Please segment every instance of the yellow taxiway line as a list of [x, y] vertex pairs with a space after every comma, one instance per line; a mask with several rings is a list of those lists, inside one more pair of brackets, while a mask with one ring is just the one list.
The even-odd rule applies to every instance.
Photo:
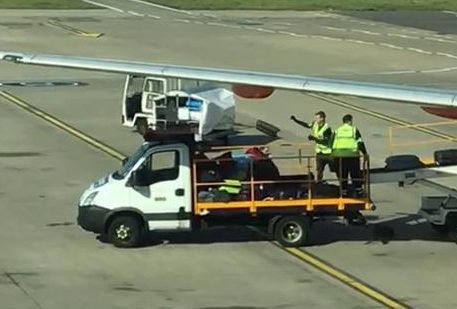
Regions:
[[51, 20], [46, 23], [47, 25], [61, 29], [72, 33], [80, 36], [94, 38], [98, 38], [104, 35], [103, 34], [103, 33], [94, 32], [90, 32], [72, 27], [72, 26], [67, 25], [60, 22], [59, 21]]
[[[336, 268], [330, 264], [320, 259], [308, 252], [302, 249], [281, 247], [278, 243], [271, 241], [272, 244], [290, 254], [298, 258], [302, 261], [341, 282], [375, 301], [384, 305], [388, 308], [400, 309], [411, 308], [392, 297], [370, 286], [358, 279]], [[88, 144], [119, 160], [123, 159], [125, 156], [115, 149], [88, 135], [59, 120], [55, 117], [37, 108], [23, 100], [5, 91], [0, 91], [0, 96], [19, 107], [76, 137]], [[262, 236], [268, 237], [263, 233], [255, 229], [254, 230]]]
[[325, 273], [333, 278], [338, 280], [348, 286], [368, 297], [382, 304], [388, 308], [393, 308], [397, 309], [404, 308], [411, 308], [411, 307], [388, 295], [372, 287], [358, 279], [340, 270], [302, 249], [294, 248], [284, 248], [278, 244], [274, 244], [294, 256]]
[[[270, 241], [270, 243], [284, 251], [294, 256], [309, 265], [315, 268], [355, 290], [388, 308], [397, 309], [401, 309], [412, 308], [412, 307], [381, 291], [371, 286], [359, 279], [341, 270], [303, 249], [297, 248], [290, 248], [284, 247], [275, 241]], [[269, 235], [254, 228], [250, 229], [256, 232], [264, 238], [269, 239]]]
[[53, 116], [36, 107], [17, 97], [5, 91], [0, 91], [0, 96], [19, 107], [34, 115], [59, 128], [65, 131], [75, 137], [111, 156], [121, 161], [125, 156], [111, 147], [96, 139], [65, 123]]

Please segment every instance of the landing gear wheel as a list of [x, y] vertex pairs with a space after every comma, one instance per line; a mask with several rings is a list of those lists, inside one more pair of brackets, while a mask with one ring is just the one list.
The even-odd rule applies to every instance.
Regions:
[[145, 136], [147, 132], [148, 126], [146, 119], [138, 119], [136, 123], [136, 128], [138, 133], [144, 137]]
[[309, 237], [310, 227], [310, 221], [308, 217], [302, 216], [288, 216], [280, 219], [277, 223], [275, 227], [275, 238], [282, 246], [287, 247], [299, 247], [304, 245], [307, 241]]
[[142, 242], [143, 234], [141, 224], [137, 218], [130, 216], [119, 216], [112, 221], [108, 229], [108, 233], [109, 239], [114, 246], [121, 248], [130, 248], [138, 246]]

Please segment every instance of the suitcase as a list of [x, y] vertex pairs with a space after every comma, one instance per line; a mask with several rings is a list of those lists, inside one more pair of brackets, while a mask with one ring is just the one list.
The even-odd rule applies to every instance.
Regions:
[[340, 195], [340, 188], [338, 185], [326, 184], [316, 184], [313, 191], [313, 196], [317, 198], [321, 197], [326, 198], [335, 197], [339, 197]]
[[439, 150], [434, 152], [434, 160], [436, 165], [444, 166], [457, 164], [457, 149], [448, 149], [444, 150]]
[[404, 170], [420, 168], [424, 167], [424, 165], [416, 155], [396, 155], [386, 158], [385, 162], [386, 164], [385, 169], [393, 171], [397, 170]]

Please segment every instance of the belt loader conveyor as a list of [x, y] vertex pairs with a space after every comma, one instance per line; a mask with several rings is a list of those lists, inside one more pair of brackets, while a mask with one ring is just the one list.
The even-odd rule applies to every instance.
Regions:
[[429, 222], [434, 229], [440, 232], [448, 232], [457, 229], [457, 190], [439, 184], [431, 181], [428, 179], [457, 176], [457, 165], [440, 166], [434, 165], [429, 165], [420, 168], [403, 170], [391, 170], [384, 168], [370, 170], [370, 183], [373, 184], [397, 182], [401, 187], [405, 184], [410, 184], [417, 183], [444, 192], [447, 196], [423, 196], [419, 213], [423, 217]]

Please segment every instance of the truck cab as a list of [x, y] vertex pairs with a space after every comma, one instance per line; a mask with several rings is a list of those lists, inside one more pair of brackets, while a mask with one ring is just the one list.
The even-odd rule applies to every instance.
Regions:
[[162, 230], [183, 230], [191, 228], [191, 215], [192, 207], [190, 155], [188, 145], [181, 143], [164, 144], [152, 142], [144, 142], [136, 152], [124, 161], [121, 168], [93, 183], [81, 196], [78, 207], [78, 223], [83, 229], [100, 234], [107, 233], [117, 246], [126, 247], [138, 242], [143, 231]]

